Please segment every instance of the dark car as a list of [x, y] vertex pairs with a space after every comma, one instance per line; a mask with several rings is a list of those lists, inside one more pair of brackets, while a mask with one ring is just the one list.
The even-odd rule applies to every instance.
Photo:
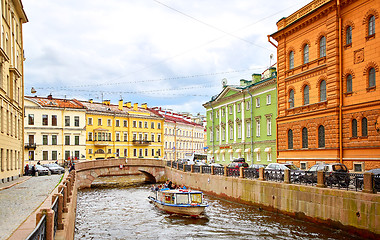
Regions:
[[49, 164], [44, 164], [43, 166], [47, 168], [51, 171], [52, 174], [60, 174], [64, 172], [65, 170], [64, 168], [55, 163], [51, 163]]
[[316, 164], [312, 166], [309, 170], [304, 173], [306, 174], [302, 176], [301, 179], [302, 182], [311, 183], [316, 183], [317, 181], [317, 172], [320, 171], [324, 171], [325, 173], [325, 177], [326, 185], [330, 186], [334, 185], [338, 185], [340, 187], [348, 187], [350, 181], [350, 177], [348, 173], [349, 172], [347, 168], [344, 164], [338, 163], [319, 163], [321, 164]]
[[40, 165], [35, 165], [35, 169], [39, 176], [44, 175], [48, 175], [49, 173], [49, 169]]
[[[373, 175], [373, 188], [376, 192], [380, 192], [380, 168], [375, 168], [377, 169], [372, 169], [367, 171], [367, 172], [371, 172]], [[362, 189], [363, 187], [363, 177], [358, 177], [357, 182], [358, 188]]]
[[244, 158], [239, 158], [234, 160], [230, 163], [227, 168], [228, 174], [228, 176], [233, 176], [237, 177], [240, 176], [240, 167], [248, 168], [247, 167], [249, 166], [248, 163], [246, 163]]

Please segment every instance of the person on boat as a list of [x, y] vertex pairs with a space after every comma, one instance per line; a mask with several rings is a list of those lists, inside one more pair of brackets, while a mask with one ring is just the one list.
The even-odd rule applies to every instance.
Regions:
[[181, 189], [187, 189], [185, 185], [182, 185]]

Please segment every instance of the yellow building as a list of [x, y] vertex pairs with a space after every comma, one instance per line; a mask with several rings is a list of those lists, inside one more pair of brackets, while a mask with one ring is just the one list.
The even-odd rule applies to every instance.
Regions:
[[149, 110], [146, 103], [139, 106], [135, 102], [132, 107], [131, 102], [123, 103], [123, 100], [120, 100], [118, 105], [112, 105], [108, 99], [100, 103], [96, 103], [91, 100], [87, 102], [83, 101], [81, 103], [87, 108], [86, 117], [86, 159], [99, 159], [125, 157], [154, 158], [162, 158], [163, 148], [163, 118]]
[[23, 8], [21, 0], [12, 0], [8, 1], [1, 1], [0, 8], [1, 15], [0, 22], [2, 32], [0, 36], [0, 128], [0, 183], [11, 181], [19, 177], [23, 174], [23, 125], [24, 113], [23, 105], [24, 87], [23, 64], [24, 58], [23, 51], [22, 24], [28, 22], [28, 20]]

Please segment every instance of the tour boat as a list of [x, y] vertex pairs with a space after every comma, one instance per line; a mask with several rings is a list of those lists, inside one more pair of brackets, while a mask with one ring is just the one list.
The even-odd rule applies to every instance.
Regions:
[[173, 213], [183, 215], [188, 215], [193, 217], [197, 217], [204, 212], [205, 208], [209, 206], [203, 202], [203, 194], [201, 191], [197, 191], [182, 189], [163, 189], [156, 191], [152, 191], [151, 195], [148, 197], [151, 202], [155, 204], [158, 208], [165, 211], [169, 213]]

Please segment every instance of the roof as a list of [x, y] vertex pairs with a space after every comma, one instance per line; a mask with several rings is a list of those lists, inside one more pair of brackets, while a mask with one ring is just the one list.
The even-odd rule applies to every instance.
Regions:
[[181, 123], [190, 125], [194, 126], [203, 127], [203, 125], [193, 122], [190, 120], [185, 119], [186, 117], [186, 116], [176, 113], [167, 112], [162, 111], [158, 111], [158, 110], [154, 108], [150, 108], [150, 111], [154, 112], [155, 114], [159, 115], [165, 119], [165, 122], [170, 122]]
[[29, 100], [37, 104], [42, 107], [61, 108], [83, 109], [86, 109], [86, 107], [77, 100], [75, 99], [63, 99], [44, 97], [37, 97], [25, 96], [25, 99]]

